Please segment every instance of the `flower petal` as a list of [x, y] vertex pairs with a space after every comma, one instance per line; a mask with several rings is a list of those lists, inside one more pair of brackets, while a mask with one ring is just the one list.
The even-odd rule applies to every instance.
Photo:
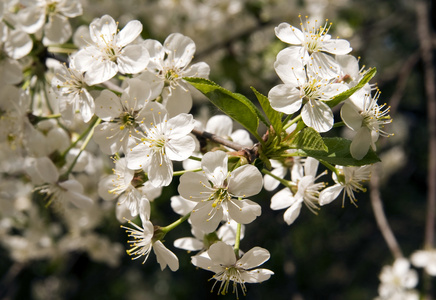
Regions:
[[316, 100], [309, 100], [309, 102], [304, 105], [301, 112], [302, 118], [304, 123], [308, 126], [314, 128], [318, 132], [326, 132], [330, 130], [333, 126], [333, 115], [332, 111], [328, 105], [320, 101]]
[[237, 266], [241, 267], [247, 270], [250, 269], [254, 268], [262, 264], [268, 260], [269, 260], [270, 256], [270, 255], [269, 251], [263, 248], [259, 247], [254, 247], [244, 254], [242, 258], [237, 261]]
[[221, 241], [218, 241], [211, 246], [208, 251], [209, 256], [215, 265], [216, 264], [224, 266], [222, 267], [234, 265], [236, 262], [236, 257], [234, 252], [233, 247]]
[[231, 172], [228, 181], [228, 191], [233, 195], [237, 197], [249, 197], [257, 194], [261, 191], [263, 183], [262, 175], [258, 169], [252, 165], [244, 165]]
[[285, 221], [288, 225], [291, 225], [296, 219], [299, 215], [302, 205], [302, 201], [299, 201], [290, 206], [285, 212], [283, 217]]
[[132, 42], [139, 36], [142, 31], [143, 27], [141, 22], [137, 20], [132, 20], [127, 23], [123, 29], [119, 32], [118, 31], [116, 45], [122, 47], [123, 47]]
[[304, 40], [304, 35], [301, 31], [300, 29], [296, 28], [291, 25], [287, 23], [282, 23], [278, 25], [280, 26], [275, 27], [275, 33], [278, 38], [284, 42], [290, 44], [297, 45], [301, 45]]
[[232, 200], [227, 201], [228, 212], [231, 218], [238, 223], [244, 224], [248, 224], [255, 220], [257, 217], [261, 215], [261, 206], [253, 201], [247, 199], [243, 200], [232, 199]]
[[172, 252], [164, 246], [162, 242], [158, 240], [154, 243], [153, 244], [153, 250], [156, 256], [157, 260], [160, 265], [162, 271], [168, 265], [171, 270], [173, 272], [178, 270], [179, 266], [179, 262], [177, 256]]
[[288, 84], [281, 84], [274, 87], [270, 90], [268, 94], [268, 98], [272, 107], [276, 110], [288, 114], [292, 114], [299, 110], [302, 104], [302, 100], [300, 92], [297, 88], [292, 85]]
[[357, 132], [357, 133], [354, 137], [350, 146], [350, 150], [352, 157], [358, 160], [362, 159], [368, 152], [371, 142], [371, 134], [370, 130], [366, 127], [361, 127]]

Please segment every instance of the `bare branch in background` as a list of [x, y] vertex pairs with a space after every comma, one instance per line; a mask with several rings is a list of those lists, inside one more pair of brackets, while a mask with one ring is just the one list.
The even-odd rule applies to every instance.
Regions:
[[371, 204], [373, 209], [377, 224], [390, 250], [392, 254], [395, 258], [399, 258], [403, 257], [403, 255], [399, 245], [390, 227], [384, 212], [382, 201], [380, 193], [379, 178], [379, 164], [373, 166], [373, 171], [371, 176], [370, 185], [370, 194]]
[[427, 100], [428, 130], [429, 139], [428, 152], [428, 170], [427, 181], [428, 185], [427, 208], [426, 228], [424, 246], [426, 248], [433, 248], [434, 244], [435, 208], [436, 210], [436, 93], [435, 86], [436, 82], [435, 77], [434, 63], [433, 59], [432, 34], [430, 30], [429, 17], [429, 8], [426, 2], [421, 1], [416, 4], [417, 11], [416, 9], [418, 24], [418, 35], [420, 44], [420, 48], [424, 69], [424, 80]]

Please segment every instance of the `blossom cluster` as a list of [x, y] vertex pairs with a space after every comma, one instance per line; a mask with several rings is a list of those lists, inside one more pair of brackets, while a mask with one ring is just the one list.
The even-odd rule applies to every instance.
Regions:
[[[297, 220], [303, 203], [314, 213], [342, 195], [343, 206], [347, 196], [354, 205], [357, 201], [355, 193], [365, 191], [364, 182], [370, 179], [371, 165], [378, 161], [375, 144], [379, 136], [389, 136], [382, 127], [391, 122], [388, 108], [377, 103], [381, 93], [368, 83], [375, 72], [359, 68], [359, 60], [349, 54], [352, 50], [348, 41], [330, 36], [331, 23], [305, 19], [298, 28], [283, 22], [275, 28], [276, 37], [288, 45], [277, 54], [274, 68], [282, 83], [273, 87], [266, 96], [257, 93], [269, 123], [256, 106], [247, 104], [245, 96], [231, 92], [208, 80], [210, 69], [205, 62], [193, 63], [196, 46], [192, 39], [179, 33], [170, 34], [163, 43], [142, 37], [142, 24], [135, 19], [122, 27], [108, 14], [73, 32], [69, 20], [82, 14], [81, 2], [61, 0], [20, 1], [20, 5], [11, 0], [0, 3], [0, 146], [5, 156], [1, 158], [2, 191], [0, 237], [3, 245], [16, 261], [26, 261], [66, 254], [78, 250], [87, 251], [92, 258], [117, 265], [121, 246], [94, 232], [99, 222], [112, 211], [129, 235], [127, 254], [146, 263], [152, 249], [162, 270], [168, 266], [173, 272], [179, 269], [178, 258], [163, 238], [182, 224], [189, 224], [193, 236], [176, 239], [173, 247], [197, 252], [192, 258], [192, 265], [215, 273], [212, 278], [219, 282], [218, 293], [237, 292], [247, 293], [246, 283], [258, 283], [269, 279], [274, 271], [258, 267], [271, 258], [268, 250], [256, 246], [244, 253], [240, 248], [246, 226], [262, 217], [262, 205], [254, 197], [264, 189], [273, 191], [282, 186], [268, 203], [272, 210], [284, 210], [283, 219], [289, 226]], [[194, 86], [225, 113], [212, 117], [203, 125], [191, 112]], [[181, 218], [166, 226], [153, 224], [152, 206], [155, 200], [166, 201]], [[37, 221], [43, 218], [38, 207], [40, 203], [63, 217], [69, 233], [62, 236], [59, 226]], [[341, 124], [356, 132], [353, 140], [324, 138], [320, 135]], [[160, 200], [162, 189], [172, 184], [175, 176], [180, 176], [178, 194], [168, 199]], [[71, 39], [75, 43], [67, 58], [55, 53], [57, 48]], [[347, 154], [331, 160], [334, 143]], [[262, 137], [256, 131], [259, 120], [267, 124], [268, 130]], [[340, 121], [335, 123], [334, 106], [340, 106]], [[9, 174], [24, 179], [19, 184], [6, 178]], [[237, 121], [246, 128], [233, 131], [233, 121]], [[112, 174], [105, 174], [105, 168], [113, 162]], [[24, 227], [22, 219], [39, 226]], [[333, 179], [321, 179], [330, 170]], [[417, 254], [417, 265], [423, 258]]]

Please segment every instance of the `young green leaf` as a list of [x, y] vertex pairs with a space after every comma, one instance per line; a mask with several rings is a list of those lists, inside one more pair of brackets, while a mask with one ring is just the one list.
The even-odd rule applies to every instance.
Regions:
[[196, 78], [188, 77], [184, 79], [201, 92], [208, 97], [211, 102], [221, 110], [233, 119], [238, 122], [243, 126], [259, 140], [262, 138], [257, 134], [257, 130], [261, 113], [257, 109], [251, 101], [241, 94], [233, 93], [225, 89], [212, 81], [202, 78]]
[[262, 108], [274, 129], [278, 134], [282, 131], [283, 127], [281, 119], [282, 117], [282, 113], [278, 112], [272, 108], [268, 99], [268, 98], [259, 92], [253, 87], [251, 87], [252, 90], [255, 94]]
[[365, 157], [360, 160], [356, 160], [351, 156], [350, 149], [351, 141], [343, 138], [336, 137], [334, 138], [324, 138], [323, 140], [325, 144], [329, 151], [312, 150], [308, 149], [304, 149], [297, 150], [297, 154], [303, 156], [310, 156], [323, 161], [327, 162], [334, 165], [351, 166], [359, 166], [371, 164], [375, 163], [380, 161], [380, 160], [376, 153], [371, 149], [370, 149]]
[[312, 128], [306, 127], [297, 134], [292, 140], [289, 146], [296, 149], [300, 149], [304, 151], [318, 151], [327, 152], [328, 149], [322, 138], [320, 134]]
[[337, 105], [343, 101], [347, 99], [357, 91], [360, 89], [374, 77], [376, 73], [376, 68], [371, 68], [373, 69], [368, 70], [364, 76], [359, 82], [357, 85], [333, 97], [334, 98], [330, 101], [326, 102], [330, 107], [333, 107]]

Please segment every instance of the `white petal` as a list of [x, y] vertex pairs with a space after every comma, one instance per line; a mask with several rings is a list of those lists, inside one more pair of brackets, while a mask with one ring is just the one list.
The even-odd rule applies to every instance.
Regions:
[[119, 125], [115, 123], [104, 123], [98, 125], [95, 129], [93, 138], [95, 142], [99, 145], [101, 151], [105, 153], [110, 155], [120, 150], [122, 144], [120, 140], [122, 136], [122, 132], [119, 129]]
[[259, 283], [267, 280], [275, 273], [270, 270], [261, 268], [262, 269], [256, 269], [244, 272], [241, 274], [241, 278], [244, 282], [249, 283]]
[[108, 191], [114, 188], [114, 182], [116, 178], [116, 176], [114, 175], [110, 175], [105, 177], [101, 178], [98, 184], [98, 195], [106, 201], [113, 200], [119, 196], [115, 193], [111, 193]]
[[357, 132], [350, 146], [350, 150], [352, 157], [358, 160], [362, 159], [368, 152], [370, 144], [371, 144], [371, 134], [368, 128], [366, 127], [361, 127]]
[[117, 64], [111, 61], [98, 59], [94, 61], [92, 68], [87, 69], [85, 75], [85, 80], [88, 85], [93, 85], [107, 81], [115, 76], [118, 72], [118, 68]]
[[342, 119], [347, 126], [351, 129], [355, 131], [357, 131], [361, 128], [363, 119], [359, 112], [357, 107], [351, 102], [350, 101], [346, 101], [342, 107], [340, 112], [341, 116]]
[[54, 183], [58, 180], [59, 176], [58, 170], [52, 161], [48, 157], [44, 156], [39, 158], [30, 158], [26, 159], [25, 164], [25, 168], [26, 172], [31, 178], [32, 182], [36, 185], [40, 185], [44, 183]]
[[254, 221], [257, 217], [261, 215], [261, 206], [253, 201], [247, 199], [243, 200], [232, 199], [228, 201], [227, 208], [228, 208], [228, 212], [231, 218], [238, 223], [244, 224], [248, 224]]
[[147, 50], [143, 44], [134, 44], [126, 46], [122, 51], [122, 53], [117, 59], [118, 69], [120, 73], [127, 74], [136, 74], [140, 72], [145, 70], [149, 62], [149, 54]]
[[117, 35], [117, 43], [116, 41], [117, 46], [119, 46], [123, 47], [132, 42], [137, 38], [142, 31], [143, 27], [140, 21], [136, 20], [133, 20], [128, 22], [125, 26]]
[[182, 88], [181, 86], [177, 85], [175, 88], [167, 87], [163, 89], [162, 96], [164, 101], [163, 102], [170, 116], [176, 116], [182, 113], [187, 113], [191, 110], [192, 106], [192, 98], [191, 93], [187, 90]]
[[5, 42], [3, 46], [3, 50], [7, 53], [8, 56], [14, 59], [19, 59], [27, 55], [32, 49], [33, 43], [31, 39], [28, 34], [20, 30], [16, 29], [9, 32], [8, 38]]
[[233, 122], [231, 118], [226, 115], [217, 115], [212, 117], [208, 120], [208, 121], [206, 125], [206, 131], [217, 135], [223, 137], [228, 137], [231, 135], [233, 127]]
[[166, 143], [165, 150], [167, 155], [169, 159], [176, 161], [182, 161], [186, 159], [190, 156], [191, 156], [195, 149], [196, 144], [195, 143], [194, 139], [190, 136], [186, 136], [178, 139], [172, 139]]
[[171, 183], [173, 175], [173, 165], [171, 160], [165, 155], [158, 153], [153, 153], [151, 156], [151, 160], [148, 169], [148, 173], [149, 181], [156, 187], [167, 186]]
[[195, 207], [191, 214], [190, 219], [193, 225], [202, 229], [206, 233], [208, 233], [216, 230], [223, 217], [223, 208], [217, 209], [212, 206], [212, 201], [206, 201], [204, 202], [199, 202]]
[[179, 262], [177, 256], [163, 245], [161, 241], [156, 241], [153, 245], [153, 250], [156, 256], [157, 260], [160, 265], [162, 271], [168, 265], [172, 272], [178, 270], [179, 266]]
[[252, 165], [244, 165], [231, 172], [230, 176], [228, 180], [228, 191], [233, 195], [237, 197], [249, 197], [257, 194], [261, 191], [263, 183], [262, 179], [262, 175], [258, 169]]
[[290, 207], [286, 210], [283, 217], [285, 221], [288, 225], [291, 225], [296, 219], [299, 215], [302, 206], [302, 202], [296, 202]]
[[112, 120], [120, 116], [123, 111], [123, 108], [121, 104], [120, 99], [116, 94], [106, 89], [101, 92], [99, 96], [95, 100], [95, 114], [103, 120], [108, 121]]
[[340, 67], [339, 65], [332, 56], [322, 52], [316, 52], [311, 55], [311, 63], [313, 67], [322, 78], [331, 78], [339, 76], [340, 72]]
[[303, 60], [305, 57], [304, 47], [290, 47], [280, 51], [277, 56], [274, 66], [277, 74], [284, 83], [289, 84], [295, 86], [300, 86], [304, 84], [306, 80], [306, 72], [303, 64]]
[[[265, 175], [264, 178], [264, 188], [268, 191], [272, 191], [278, 187], [280, 183], [281, 182], [272, 177], [268, 175]], [[271, 173], [280, 178], [284, 178], [284, 177], [287, 173], [287, 168], [281, 166], [272, 170]]]
[[411, 257], [411, 261], [415, 267], [422, 267], [426, 266], [429, 262], [429, 256], [427, 251], [420, 250], [415, 252], [414, 252]]
[[150, 159], [146, 157], [149, 152], [149, 145], [143, 142], [137, 145], [129, 151], [127, 151], [126, 160], [127, 158], [127, 165], [129, 169], [133, 170], [137, 170], [141, 169], [146, 166], [149, 160]]
[[176, 139], [184, 137], [191, 132], [194, 127], [195, 122], [194, 124], [193, 116], [190, 114], [182, 113], [170, 119], [167, 123], [167, 127], [169, 130], [171, 139]]
[[181, 196], [187, 200], [196, 201], [207, 199], [212, 192], [207, 186], [209, 186], [207, 177], [200, 173], [189, 172], [184, 174], [180, 177], [180, 183], [178, 187], [178, 191]]
[[321, 191], [320, 195], [319, 196], [319, 203], [321, 206], [324, 205], [331, 203], [332, 201], [336, 199], [344, 188], [342, 185], [338, 184], [328, 187]]
[[78, 181], [74, 180], [68, 180], [66, 181], [58, 183], [60, 184], [58, 185], [67, 190], [68, 191], [63, 194], [65, 198], [70, 201], [78, 207], [84, 209], [88, 209], [92, 204], [92, 200], [88, 197], [84, 195], [83, 194], [83, 187]]
[[174, 245], [175, 247], [189, 251], [198, 251], [204, 248], [202, 247], [204, 246], [202, 242], [194, 238], [186, 237], [188, 238], [180, 238], [174, 241]]
[[72, 28], [67, 17], [57, 14], [49, 16], [49, 21], [44, 27], [44, 34], [43, 43], [44, 45], [59, 44], [65, 43], [71, 36], [72, 32]]
[[215, 264], [219, 264], [223, 266], [223, 267], [228, 266], [234, 265], [236, 262], [236, 257], [234, 252], [233, 247], [221, 241], [218, 241], [211, 246], [208, 251], [209, 256], [213, 262]]
[[253, 146], [253, 142], [250, 137], [250, 134], [244, 129], [237, 129], [239, 130], [235, 130], [230, 136], [232, 141], [236, 141], [241, 145], [246, 147], [250, 147]]
[[80, 112], [82, 116], [84, 122], [87, 123], [91, 120], [94, 115], [95, 109], [95, 103], [93, 98], [89, 92], [85, 89], [82, 89], [79, 94]]
[[204, 62], [200, 62], [192, 65], [183, 72], [183, 77], [195, 77], [208, 78], [210, 73], [210, 68], [208, 64]]
[[323, 42], [321, 50], [333, 54], [339, 55], [343, 55], [347, 54], [352, 51], [352, 47], [351, 49], [350, 44], [347, 40], [341, 39], [331, 39]]
[[296, 200], [293, 195], [289, 189], [290, 188], [284, 188], [278, 192], [271, 198], [271, 202], [270, 207], [274, 210], [278, 210], [286, 208], [292, 205]]
[[276, 110], [288, 114], [292, 114], [299, 110], [302, 104], [302, 99], [299, 90], [295, 87], [291, 85], [287, 84], [281, 84], [274, 87], [270, 90], [268, 94], [268, 98], [270, 102], [272, 107]]
[[326, 132], [330, 130], [333, 126], [333, 115], [332, 111], [328, 105], [320, 101], [316, 100], [309, 100], [309, 102], [304, 105], [301, 112], [302, 118], [305, 124], [319, 132]]
[[205, 172], [205, 176], [211, 181], [213, 182], [215, 186], [220, 186], [224, 181], [227, 177], [228, 168], [227, 163], [228, 159], [226, 153], [222, 151], [216, 151], [212, 152], [209, 152], [204, 155], [201, 162], [202, 168]]
[[167, 37], [164, 43], [164, 46], [168, 52], [168, 61], [174, 61], [174, 68], [182, 68], [186, 66], [190, 63], [192, 59], [196, 49], [195, 44], [192, 39], [179, 33], [173, 33]]
[[282, 23], [280, 24], [275, 29], [275, 33], [278, 38], [284, 42], [290, 44], [297, 45], [301, 45], [303, 40], [304, 40], [304, 35], [301, 31], [301, 30], [292, 26], [287, 23]]
[[319, 161], [314, 158], [310, 157], [308, 157], [305, 162], [304, 165], [304, 170], [305, 176], [311, 176], [314, 178], [316, 177], [317, 171], [319, 165]]
[[25, 8], [18, 11], [17, 17], [19, 21], [20, 27], [21, 29], [30, 34], [36, 33], [40, 29], [42, 28], [45, 23], [45, 17], [46, 19], [45, 10], [45, 6], [29, 6]]
[[195, 266], [209, 271], [218, 272], [220, 271], [220, 268], [215, 267], [212, 261], [208, 255], [207, 252], [204, 252], [203, 254], [197, 255], [191, 257], [191, 263]]
[[242, 258], [238, 260], [237, 265], [247, 270], [250, 269], [254, 268], [262, 264], [268, 260], [269, 260], [270, 256], [270, 255], [269, 251], [263, 248], [259, 247], [254, 247], [244, 254]]
[[98, 18], [91, 22], [90, 27], [89, 25], [91, 39], [97, 44], [102, 43], [100, 44], [106, 43], [113, 40], [113, 38], [117, 33], [117, 24], [112, 17], [108, 15], [105, 15], [100, 18]]
[[178, 213], [180, 215], [185, 215], [191, 212], [197, 203], [190, 201], [180, 196], [172, 196], [170, 200], [171, 200], [171, 208], [172, 208], [174, 212]]

